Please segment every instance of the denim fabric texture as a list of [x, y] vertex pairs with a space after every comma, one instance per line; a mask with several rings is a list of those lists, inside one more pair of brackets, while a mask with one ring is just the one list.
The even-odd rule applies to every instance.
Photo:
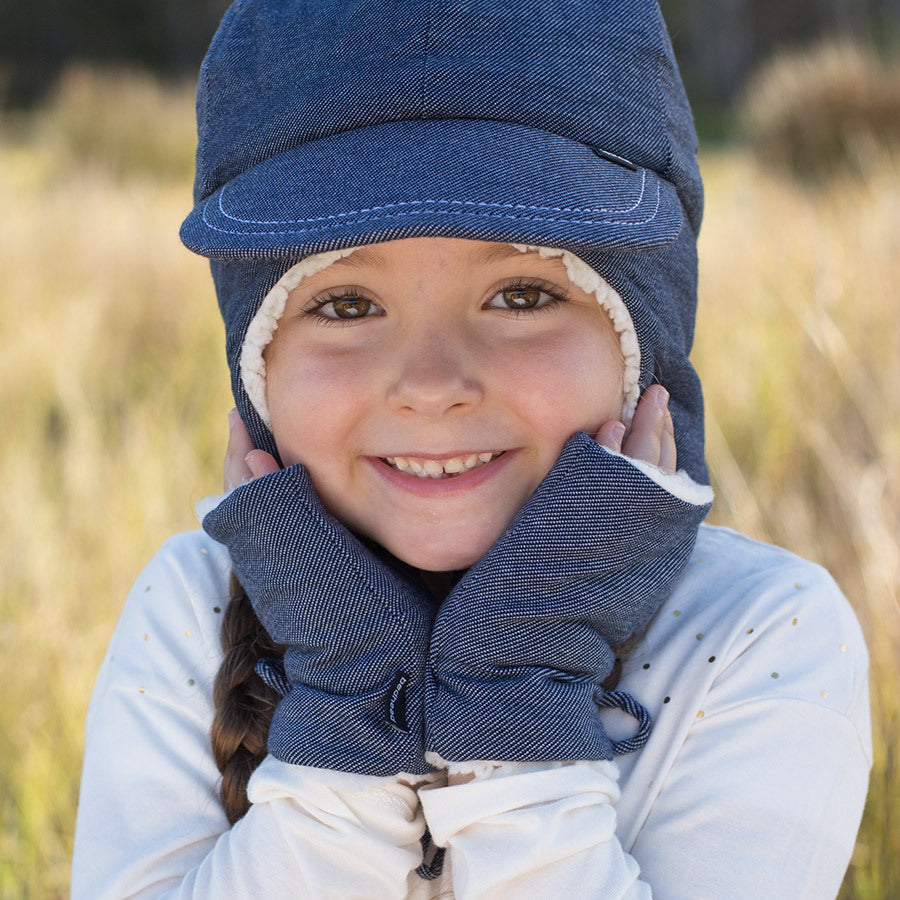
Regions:
[[375, 775], [393, 775], [400, 771], [419, 774], [430, 770], [423, 757], [423, 725], [424, 667], [434, 610], [432, 602], [414, 574], [380, 560], [321, 506], [305, 469], [298, 464], [247, 484], [232, 492], [202, 520], [205, 531], [228, 547], [234, 568], [264, 628], [275, 641], [286, 645], [283, 679], [271, 667], [261, 673], [268, 682], [287, 693], [277, 706], [270, 728], [268, 748], [273, 757], [291, 763]]
[[583, 432], [569, 439], [558, 460], [497, 543], [465, 575], [442, 604], [435, 620], [430, 643], [425, 702], [426, 748], [449, 760], [533, 760], [611, 759], [615, 749], [600, 720], [597, 704], [618, 706], [640, 714], [640, 708], [626, 694], [605, 699], [600, 685], [614, 667], [613, 646], [644, 627], [684, 571], [694, 545], [698, 528], [710, 505], [685, 503], [655, 483], [624, 458], [606, 450]]
[[696, 481], [707, 481], [703, 450], [703, 407], [699, 383], [689, 361], [696, 301], [696, 237], [704, 205], [693, 120], [656, 0], [577, 0], [564, 4], [535, 0], [485, 0], [379, 3], [372, 0], [239, 0], [229, 9], [204, 61], [198, 92], [198, 145], [194, 208], [182, 226], [182, 238], [189, 248], [210, 258], [226, 332], [235, 401], [256, 445], [272, 453], [275, 443], [244, 393], [237, 369], [245, 331], [266, 292], [293, 263], [315, 252], [425, 234], [566, 248], [586, 260], [620, 292], [635, 322], [642, 355], [642, 387], [659, 380], [670, 392], [680, 464]]

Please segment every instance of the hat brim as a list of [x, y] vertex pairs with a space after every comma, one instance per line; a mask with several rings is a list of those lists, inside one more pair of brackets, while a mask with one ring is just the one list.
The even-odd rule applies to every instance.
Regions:
[[649, 169], [611, 161], [608, 154], [556, 134], [512, 123], [480, 120], [405, 120], [378, 124], [319, 138], [279, 153], [238, 174], [196, 205], [181, 227], [181, 238], [189, 249], [206, 257], [223, 259], [296, 258], [333, 249], [407, 237], [429, 235], [559, 246], [571, 249], [650, 250], [672, 243], [683, 226], [683, 212], [674, 186]]

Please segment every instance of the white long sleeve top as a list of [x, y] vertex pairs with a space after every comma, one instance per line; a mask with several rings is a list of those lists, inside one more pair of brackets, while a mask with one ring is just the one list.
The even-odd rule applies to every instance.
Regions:
[[[199, 531], [175, 536], [154, 556], [131, 592], [100, 672], [90, 707], [72, 876], [72, 900], [208, 898], [613, 898], [818, 900], [835, 896], [850, 857], [864, 802], [871, 759], [866, 650], [854, 613], [824, 569], [725, 529], [702, 526], [690, 566], [626, 660], [620, 684], [650, 711], [655, 724], [645, 748], [610, 763], [508, 765], [481, 774], [466, 785], [409, 787], [395, 780], [294, 766], [267, 758], [249, 781], [250, 812], [231, 829], [218, 799], [219, 775], [211, 755], [212, 685], [221, 660], [219, 629], [228, 594], [229, 561], [226, 550]], [[443, 876], [428, 882], [416, 875], [426, 823], [435, 843], [447, 848]], [[604, 711], [608, 731], [618, 738], [634, 724], [623, 712]]]

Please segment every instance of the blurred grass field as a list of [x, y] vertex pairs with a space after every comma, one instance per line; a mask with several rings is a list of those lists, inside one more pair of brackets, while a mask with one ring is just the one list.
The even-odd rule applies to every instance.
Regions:
[[[7, 497], [0, 525], [0, 684], [0, 899], [66, 897], [86, 704], [99, 663], [129, 585], [164, 537], [194, 525], [193, 501], [217, 489], [229, 401], [222, 332], [206, 264], [180, 247], [176, 230], [189, 205], [193, 134], [191, 88], [166, 88], [127, 73], [104, 77], [72, 72], [54, 103], [27, 115], [0, 117], [0, 389], [3, 428], [0, 457]], [[708, 454], [718, 497], [712, 518], [826, 564], [853, 602], [871, 650], [875, 759], [870, 800], [842, 898], [900, 898], [900, 687], [900, 614], [898, 610], [900, 506], [900, 155], [885, 150], [868, 153], [865, 173], [831, 174], [826, 183], [801, 184], [734, 146], [702, 157], [708, 200], [701, 246], [701, 305], [695, 359], [708, 393]]]

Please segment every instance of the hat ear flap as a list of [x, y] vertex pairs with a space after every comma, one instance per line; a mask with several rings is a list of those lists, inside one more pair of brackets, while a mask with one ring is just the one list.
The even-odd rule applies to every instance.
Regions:
[[587, 249], [579, 255], [619, 293], [631, 315], [640, 346], [641, 361], [640, 390], [654, 383], [662, 384], [669, 393], [678, 455], [678, 468], [686, 470], [695, 482], [705, 484], [709, 481], [704, 454], [704, 410], [700, 381], [690, 361], [697, 299], [697, 256], [695, 236], [689, 224], [685, 223], [675, 243], [659, 250], [638, 253], [593, 251]]
[[245, 389], [240, 368], [240, 358], [247, 330], [264, 298], [283, 275], [291, 263], [268, 260], [256, 261], [229, 261], [212, 259], [210, 265], [219, 305], [226, 329], [226, 354], [231, 376], [231, 388], [237, 409], [255, 447], [269, 453], [281, 464], [274, 436], [257, 411]]

